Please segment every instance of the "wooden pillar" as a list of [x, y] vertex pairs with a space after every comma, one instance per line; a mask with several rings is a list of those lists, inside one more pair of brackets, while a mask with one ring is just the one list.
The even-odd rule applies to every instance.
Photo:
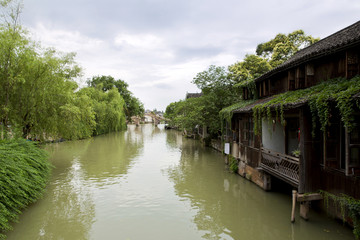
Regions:
[[268, 173], [263, 172], [263, 189], [266, 191], [270, 191], [272, 187], [271, 182], [271, 175], [267, 174]]
[[306, 158], [305, 137], [305, 133], [306, 131], [310, 131], [312, 129], [306, 129], [306, 122], [305, 124], [306, 119], [304, 115], [304, 109], [302, 106], [299, 111], [299, 118], [300, 138], [300, 144], [299, 148], [300, 152], [299, 161], [299, 184], [298, 189], [299, 193], [304, 193], [306, 190], [306, 173], [307, 175], [306, 168]]
[[348, 129], [349, 128], [345, 127], [345, 173], [347, 177], [349, 174], [349, 153], [350, 155], [349, 150], [350, 150], [349, 148], [350, 138], [349, 134]]
[[309, 201], [304, 201], [306, 202], [301, 202], [300, 205], [300, 215], [303, 219], [308, 220], [309, 206], [310, 202], [309, 204]]

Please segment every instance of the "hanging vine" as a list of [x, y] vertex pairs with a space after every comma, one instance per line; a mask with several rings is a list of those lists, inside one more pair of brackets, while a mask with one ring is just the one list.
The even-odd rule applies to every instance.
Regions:
[[234, 110], [242, 108], [247, 106], [255, 102], [255, 100], [243, 100], [225, 108], [220, 111], [219, 114], [222, 120], [226, 120], [229, 123], [231, 123], [232, 115], [233, 117]]
[[358, 200], [344, 194], [342, 194], [339, 196], [329, 193], [325, 191], [321, 190], [320, 192], [324, 197], [324, 201], [326, 208], [329, 208], [329, 200], [331, 199], [334, 203], [336, 207], [340, 207], [340, 213], [344, 222], [346, 221], [346, 209], [348, 212], [348, 214], [352, 221], [354, 227], [353, 232], [356, 238], [356, 239], [360, 239], [360, 200]]
[[340, 111], [341, 119], [350, 132], [354, 126], [354, 120], [353, 115], [356, 109], [360, 109], [358, 99], [354, 100], [353, 96], [360, 92], [360, 77], [358, 76], [348, 80], [342, 78], [329, 80], [309, 88], [294, 91], [290, 91], [277, 95], [267, 102], [256, 105], [253, 109], [253, 115], [255, 124], [254, 129], [257, 135], [259, 132], [260, 127], [255, 125], [261, 124], [261, 119], [265, 116], [264, 112], [267, 112], [266, 116], [269, 120], [272, 116], [271, 112], [275, 111], [278, 117], [280, 112], [280, 119], [282, 124], [285, 125], [284, 112], [284, 108], [287, 107], [291, 108], [293, 106], [304, 103], [308, 103], [312, 116], [313, 136], [316, 126], [316, 122], [320, 121], [320, 128], [323, 132], [329, 124], [330, 112], [330, 102], [336, 102], [336, 108]]

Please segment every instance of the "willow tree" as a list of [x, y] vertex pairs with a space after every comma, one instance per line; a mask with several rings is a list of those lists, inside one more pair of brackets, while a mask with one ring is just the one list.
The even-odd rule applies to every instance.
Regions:
[[[18, 15], [20, 12], [20, 8], [18, 4], [16, 8], [10, 9], [9, 18], [5, 18], [0, 26], [0, 86], [2, 90], [0, 93], [0, 100], [1, 104], [0, 113], [0, 120], [3, 126], [7, 126], [12, 135], [18, 131], [22, 133], [23, 137], [31, 136], [42, 139], [47, 138], [56, 138], [68, 135], [70, 129], [62, 126], [64, 122], [68, 122], [68, 116], [63, 115], [60, 108], [65, 105], [71, 104], [74, 97], [74, 91], [78, 88], [75, 79], [81, 75], [81, 69], [74, 60], [75, 56], [73, 53], [67, 54], [60, 53], [52, 49], [44, 49], [38, 44], [34, 42], [28, 37], [27, 33], [18, 23]], [[7, 7], [13, 1], [1, 1], [1, 7]]]
[[132, 116], [141, 116], [143, 115], [145, 110], [143, 104], [139, 99], [134, 96], [132, 92], [128, 89], [129, 87], [128, 83], [121, 79], [115, 80], [115, 78], [111, 76], [107, 76], [101, 75], [103, 76], [94, 76], [91, 80], [87, 81], [88, 86], [90, 87], [94, 87], [100, 89], [105, 92], [108, 91], [113, 88], [116, 88], [125, 102], [125, 108], [124, 108], [127, 119], [130, 120]]
[[77, 93], [80, 97], [84, 97], [88, 98], [88, 104], [93, 111], [94, 115], [95, 126], [92, 135], [98, 135], [115, 131], [119, 131], [126, 128], [126, 120], [124, 108], [125, 106], [125, 102], [115, 87], [106, 92], [102, 91], [101, 87], [98, 88], [88, 87], [82, 89]]

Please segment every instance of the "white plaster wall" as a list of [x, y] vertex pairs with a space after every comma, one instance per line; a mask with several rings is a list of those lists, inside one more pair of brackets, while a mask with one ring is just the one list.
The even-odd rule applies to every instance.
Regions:
[[285, 153], [285, 132], [284, 127], [280, 124], [282, 123], [276, 122], [274, 125], [272, 120], [271, 123], [266, 119], [262, 121], [262, 141], [263, 147], [280, 153]]

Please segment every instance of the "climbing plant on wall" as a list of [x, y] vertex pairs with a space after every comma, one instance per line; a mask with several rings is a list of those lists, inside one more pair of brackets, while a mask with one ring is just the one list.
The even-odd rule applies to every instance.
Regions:
[[345, 222], [346, 214], [346, 210], [348, 213], [348, 215], [353, 223], [353, 228], [354, 226], [353, 232], [356, 238], [356, 239], [360, 239], [360, 200], [358, 200], [344, 194], [342, 194], [339, 196], [329, 193], [325, 191], [320, 191], [320, 192], [324, 197], [325, 206], [328, 208], [329, 206], [329, 200], [332, 200], [336, 207], [340, 207], [341, 216], [342, 216], [344, 222]]
[[316, 126], [316, 122], [320, 121], [320, 128], [323, 132], [329, 124], [330, 112], [330, 107], [331, 103], [335, 103], [335, 107], [339, 110], [341, 116], [341, 120], [348, 129], [348, 132], [352, 130], [355, 124], [353, 116], [356, 109], [359, 109], [359, 99], [355, 100], [353, 96], [360, 92], [360, 77], [358, 76], [348, 80], [342, 78], [329, 80], [309, 88], [286, 92], [275, 96], [270, 100], [264, 103], [256, 105], [253, 109], [253, 114], [255, 121], [254, 130], [258, 135], [260, 132], [261, 120], [264, 118], [271, 118], [275, 109], [276, 116], [280, 117], [282, 124], [285, 124], [284, 117], [284, 107], [290, 108], [299, 104], [308, 103], [312, 114], [313, 136]]

